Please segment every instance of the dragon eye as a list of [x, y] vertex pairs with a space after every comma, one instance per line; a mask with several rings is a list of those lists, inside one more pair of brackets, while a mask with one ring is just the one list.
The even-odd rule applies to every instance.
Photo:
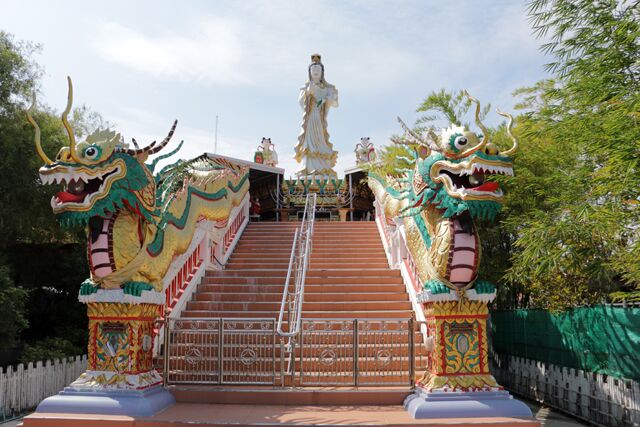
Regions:
[[466, 137], [462, 136], [458, 137], [457, 137], [454, 142], [454, 146], [459, 150], [464, 148], [468, 142], [468, 140]]
[[84, 151], [84, 157], [85, 157], [91, 160], [94, 160], [98, 158], [100, 154], [100, 150], [97, 147], [93, 146], [88, 146]]

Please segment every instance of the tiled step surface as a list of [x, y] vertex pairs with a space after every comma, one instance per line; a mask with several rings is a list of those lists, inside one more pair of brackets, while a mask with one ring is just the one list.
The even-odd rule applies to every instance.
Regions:
[[[332, 223], [316, 222], [314, 232], [313, 247], [306, 279], [303, 320], [344, 319], [345, 323], [356, 319], [396, 319], [401, 322], [414, 316], [399, 271], [389, 269], [377, 228], [374, 222]], [[277, 319], [285, 283], [296, 223], [250, 223], [245, 230], [228, 263], [225, 270], [207, 272], [182, 314], [182, 318], [266, 318]], [[374, 380], [377, 385], [400, 382], [409, 384], [407, 369], [409, 353], [409, 333], [399, 336], [359, 335], [359, 369], [363, 378]], [[303, 362], [296, 358], [295, 366], [312, 377], [323, 363], [323, 349], [342, 345], [340, 356], [334, 366], [337, 371], [348, 371], [353, 363], [353, 335], [337, 334], [311, 338], [295, 351], [296, 356], [304, 355]], [[176, 388], [178, 401], [201, 401], [230, 403], [229, 396], [207, 389], [206, 396], [191, 392], [193, 388]], [[398, 373], [381, 376], [376, 373], [379, 367], [378, 348], [391, 348], [394, 358], [386, 367]], [[239, 369], [237, 376], [242, 377], [243, 369], [235, 357], [229, 356], [229, 369]], [[347, 393], [342, 403], [356, 404], [359, 397]], [[340, 383], [342, 374], [327, 373], [324, 378]], [[385, 394], [387, 401], [401, 402], [399, 394]], [[381, 329], [380, 324], [372, 322], [369, 326], [373, 332]], [[281, 349], [279, 343], [274, 350], [279, 361]], [[187, 350], [178, 344], [176, 355]], [[425, 349], [416, 346], [416, 354], [423, 354]], [[414, 335], [415, 342], [420, 341], [420, 333]], [[303, 402], [307, 397], [294, 397]], [[347, 386], [351, 380], [347, 378], [343, 381]], [[190, 328], [187, 321], [182, 328]]]
[[394, 390], [364, 389], [344, 389], [336, 388], [332, 390], [282, 390], [266, 388], [262, 389], [255, 387], [250, 388], [210, 387], [187, 387], [176, 386], [169, 388], [179, 402], [241, 404], [250, 401], [256, 404], [305, 405], [356, 405], [360, 404], [379, 405], [401, 405], [404, 399], [409, 394], [407, 390], [399, 388]]
[[[331, 318], [361, 317], [366, 318], [411, 318], [411, 307], [399, 272], [388, 268], [386, 257], [374, 222], [327, 223], [317, 222], [314, 230], [312, 255], [305, 285], [304, 317]], [[291, 248], [297, 223], [249, 223], [225, 270], [219, 271], [208, 271], [182, 315], [185, 317], [277, 317], [287, 272]]]

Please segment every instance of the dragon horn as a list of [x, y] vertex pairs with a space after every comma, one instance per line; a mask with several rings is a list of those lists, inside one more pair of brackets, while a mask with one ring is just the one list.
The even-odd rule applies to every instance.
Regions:
[[154, 148], [149, 150], [148, 152], [150, 155], [158, 152], [161, 150], [168, 144], [172, 137], [174, 133], [178, 121], [176, 120], [175, 120], [167, 136], [159, 145]]
[[35, 133], [34, 141], [35, 143], [37, 153], [42, 160], [46, 164], [44, 165], [49, 165], [53, 163], [48, 157], [42, 148], [40, 138], [41, 134], [39, 126], [33, 118], [30, 112], [34, 111], [36, 104], [36, 95], [34, 90], [32, 103], [30, 107], [27, 111], [27, 119], [32, 126], [34, 127]]
[[76, 148], [76, 140], [72, 129], [67, 119], [67, 117], [71, 109], [73, 100], [73, 88], [71, 78], [67, 75], [68, 85], [68, 95], [67, 104], [65, 109], [62, 114], [61, 118], [64, 126], [67, 132], [70, 144], [70, 154], [73, 161], [79, 163], [80, 159], [77, 157]]
[[483, 137], [481, 141], [473, 147], [470, 148], [458, 154], [456, 158], [466, 157], [484, 148], [489, 141], [488, 131], [480, 119], [480, 114], [481, 108], [480, 103], [477, 99], [473, 97], [465, 90], [464, 95], [472, 102], [476, 103], [475, 118], [476, 124], [480, 127], [483, 132]]
[[139, 148], [137, 142], [134, 138], [132, 138], [132, 142], [133, 142], [136, 149], [123, 148], [117, 147], [114, 152], [121, 153], [125, 153], [134, 156], [145, 153], [146, 152], [154, 146], [155, 146], [156, 142], [157, 141], [154, 141], [148, 146], [142, 149]]
[[150, 155], [156, 153], [166, 146], [172, 137], [174, 132], [177, 125], [177, 120], [175, 120], [169, 133], [167, 137], [156, 147], [156, 141], [154, 141], [149, 145], [141, 149], [138, 147], [137, 142], [132, 137], [132, 140], [136, 149], [122, 148], [116, 148], [115, 152], [128, 154], [132, 156], [135, 156], [146, 153]]
[[508, 150], [500, 154], [502, 154], [506, 156], [510, 156], [514, 154], [517, 150], [518, 146], [518, 141], [514, 136], [511, 131], [513, 123], [513, 117], [511, 114], [503, 112], [498, 109], [495, 111], [500, 115], [509, 119], [507, 127], [507, 132], [509, 136], [513, 142], [513, 146]]

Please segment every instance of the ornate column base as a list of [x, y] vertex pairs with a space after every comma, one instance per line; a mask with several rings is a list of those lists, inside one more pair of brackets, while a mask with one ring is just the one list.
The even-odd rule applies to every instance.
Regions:
[[515, 399], [499, 385], [489, 371], [487, 326], [488, 302], [495, 298], [495, 292], [479, 295], [476, 290], [467, 291], [465, 298], [451, 291], [437, 293], [423, 292], [421, 296], [425, 306], [425, 312], [428, 334], [432, 341], [433, 347], [429, 354], [427, 370], [422, 378], [418, 381], [416, 391], [405, 400], [404, 406], [414, 419], [520, 417], [532, 419], [532, 412], [525, 404]]
[[88, 368], [82, 375], [57, 395], [47, 398], [38, 405], [36, 412], [45, 413], [61, 413], [142, 416], [149, 416], [174, 404], [175, 400], [172, 394], [164, 389], [162, 378], [153, 367], [153, 342], [155, 338], [154, 325], [155, 319], [159, 316], [161, 307], [149, 291], [131, 302], [121, 290], [96, 292], [86, 298], [89, 321]]
[[414, 393], [406, 398], [404, 405], [407, 410], [414, 419], [455, 418], [481, 418], [504, 417], [532, 418], [532, 412], [526, 404], [515, 399], [506, 390], [484, 391], [428, 391], [418, 387]]
[[36, 412], [43, 413], [63, 413], [86, 414], [118, 415], [133, 416], [150, 416], [174, 404], [175, 400], [172, 394], [163, 388], [161, 384], [145, 390], [118, 390], [104, 389], [92, 391], [76, 389], [72, 387], [67, 387], [57, 395], [45, 399], [37, 407]]

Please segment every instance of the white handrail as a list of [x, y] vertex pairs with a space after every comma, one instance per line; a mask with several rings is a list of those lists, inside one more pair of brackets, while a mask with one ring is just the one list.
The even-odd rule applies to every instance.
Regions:
[[[297, 336], [300, 330], [302, 318], [302, 307], [304, 299], [304, 291], [306, 275], [312, 246], [311, 242], [313, 234], [315, 218], [316, 198], [316, 193], [307, 195], [303, 217], [301, 225], [296, 230], [294, 237], [288, 270], [281, 303], [277, 326], [277, 332], [282, 337], [286, 337], [290, 338], [288, 347], [291, 348], [291, 339]], [[288, 321], [289, 329], [287, 332], [283, 331], [283, 323], [285, 310], [288, 305]], [[294, 282], [294, 289], [292, 293], [290, 290], [290, 286], [292, 275]]]

